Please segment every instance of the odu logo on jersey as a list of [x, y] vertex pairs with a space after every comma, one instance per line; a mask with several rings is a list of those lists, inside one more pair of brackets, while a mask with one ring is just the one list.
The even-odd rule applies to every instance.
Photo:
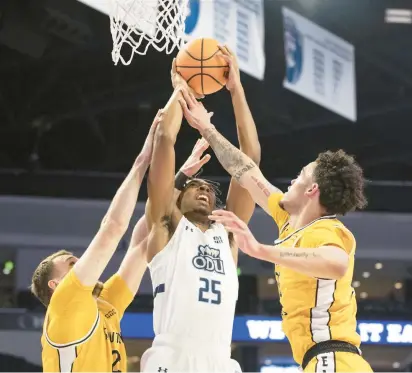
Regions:
[[295, 84], [300, 78], [302, 73], [303, 63], [303, 40], [302, 35], [298, 29], [294, 20], [290, 17], [285, 16], [284, 21], [284, 44], [286, 64], [286, 78], [289, 83]]
[[220, 250], [214, 248], [210, 248], [208, 245], [200, 245], [198, 248], [198, 254], [193, 258], [192, 262], [195, 268], [203, 270], [210, 272], [214, 272], [220, 274], [225, 274], [224, 269], [224, 264], [220, 257]]

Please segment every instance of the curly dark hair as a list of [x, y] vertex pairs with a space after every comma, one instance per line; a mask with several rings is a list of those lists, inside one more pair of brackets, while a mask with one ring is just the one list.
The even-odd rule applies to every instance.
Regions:
[[217, 182], [206, 179], [202, 179], [195, 177], [196, 178], [192, 178], [187, 182], [186, 183], [178, 197], [176, 204], [179, 209], [181, 208], [181, 204], [183, 197], [189, 186], [193, 185], [193, 183], [200, 182], [204, 182], [208, 184], [209, 186], [213, 191], [214, 192], [216, 201], [215, 202], [215, 208], [222, 208], [223, 204], [219, 197], [221, 194], [221, 192], [219, 188], [220, 184]]
[[314, 177], [319, 187], [320, 193], [320, 203], [327, 211], [327, 213], [332, 214], [344, 215], [349, 212], [358, 209], [362, 209], [368, 204], [364, 193], [365, 181], [363, 174], [363, 170], [355, 160], [353, 156], [349, 155], [344, 150], [339, 150], [335, 152], [327, 151], [319, 154], [316, 160], [317, 165], [314, 171]]

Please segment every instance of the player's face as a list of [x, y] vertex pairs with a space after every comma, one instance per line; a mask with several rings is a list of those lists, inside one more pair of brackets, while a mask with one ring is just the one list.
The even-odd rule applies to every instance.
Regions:
[[185, 191], [181, 203], [181, 210], [183, 214], [190, 212], [196, 212], [205, 215], [209, 215], [213, 210], [215, 208], [216, 198], [214, 190], [209, 183], [202, 180], [196, 179], [191, 182]]
[[59, 281], [64, 278], [64, 277], [70, 270], [78, 260], [78, 258], [74, 256], [70, 255], [63, 255], [56, 257], [53, 261], [53, 277], [54, 279]]
[[291, 181], [291, 185], [288, 187], [288, 191], [284, 195], [280, 203], [283, 209], [290, 213], [297, 211], [302, 208], [313, 195], [317, 190], [317, 185], [314, 181], [313, 174], [316, 167], [316, 162], [312, 162], [303, 168], [295, 179]]
[[[74, 256], [70, 255], [63, 255], [56, 257], [53, 261], [53, 269], [52, 278], [49, 282], [49, 286], [53, 291], [72, 268], [78, 260], [78, 258]], [[102, 288], [103, 284], [100, 282], [98, 282], [95, 288]]]

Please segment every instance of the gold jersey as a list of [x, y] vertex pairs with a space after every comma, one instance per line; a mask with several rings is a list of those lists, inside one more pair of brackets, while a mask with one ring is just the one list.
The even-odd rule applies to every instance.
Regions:
[[111, 277], [104, 285], [102, 292], [97, 300], [92, 295], [93, 287], [83, 286], [71, 269], [58, 286], [52, 296], [45, 318], [42, 339], [41, 337], [43, 372], [127, 372], [127, 360], [125, 346], [121, 335], [120, 322], [125, 310], [132, 300], [134, 296], [122, 278], [117, 274]]
[[293, 230], [288, 224], [289, 216], [279, 205], [282, 195], [281, 193], [274, 193], [269, 198], [269, 208], [272, 216], [279, 228], [279, 238], [274, 243], [283, 247], [292, 247], [305, 249], [315, 249], [322, 246], [332, 245], [343, 249], [349, 256], [349, 265], [346, 273], [340, 280], [313, 278], [280, 265], [275, 265], [275, 274], [277, 281], [282, 309], [282, 327], [290, 343], [295, 361], [300, 364], [306, 351], [316, 343], [333, 339], [348, 342], [358, 347], [360, 346], [360, 337], [356, 330], [356, 318], [357, 306], [355, 292], [351, 285], [354, 268], [354, 258], [356, 243], [354, 236], [335, 216], [327, 216], [320, 218], [297, 230]]

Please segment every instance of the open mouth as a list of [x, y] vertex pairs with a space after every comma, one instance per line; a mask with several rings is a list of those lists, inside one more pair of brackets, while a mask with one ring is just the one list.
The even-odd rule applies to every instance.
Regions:
[[205, 194], [200, 194], [197, 196], [197, 200], [203, 201], [208, 204], [209, 204], [209, 200], [210, 201], [208, 196]]

